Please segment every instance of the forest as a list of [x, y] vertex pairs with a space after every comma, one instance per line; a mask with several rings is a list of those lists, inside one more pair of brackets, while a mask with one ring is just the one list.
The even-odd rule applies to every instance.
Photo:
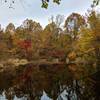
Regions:
[[91, 10], [87, 11], [86, 15], [82, 15], [78, 13], [73, 13], [68, 16], [64, 21], [63, 15], [52, 16], [48, 24], [43, 28], [40, 23], [33, 20], [29, 19], [24, 20], [21, 26], [15, 27], [13, 23], [9, 23], [5, 29], [0, 28], [0, 83], [0, 94], [5, 93], [7, 100], [13, 100], [15, 95], [19, 98], [23, 97], [28, 98], [22, 100], [39, 100], [42, 95], [44, 90], [48, 96], [54, 100], [63, 100], [60, 94], [65, 90], [69, 93], [66, 96], [67, 100], [100, 100], [100, 13], [92, 8]]

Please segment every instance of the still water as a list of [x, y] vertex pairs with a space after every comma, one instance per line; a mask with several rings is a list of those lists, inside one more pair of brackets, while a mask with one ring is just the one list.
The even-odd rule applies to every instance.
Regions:
[[35, 66], [30, 64], [30, 65], [23, 66], [19, 66], [19, 67], [13, 70], [12, 69], [8, 70], [4, 70], [3, 72], [0, 72], [0, 100], [99, 100], [100, 98], [100, 84], [99, 86], [100, 79], [98, 82], [94, 82], [96, 81], [90, 77], [86, 77], [85, 75], [87, 75], [86, 71], [84, 71], [84, 69], [79, 70], [75, 65], [70, 65], [70, 66], [62, 64], [58, 65], [57, 64], [51, 65], [46, 66], [48, 65]]

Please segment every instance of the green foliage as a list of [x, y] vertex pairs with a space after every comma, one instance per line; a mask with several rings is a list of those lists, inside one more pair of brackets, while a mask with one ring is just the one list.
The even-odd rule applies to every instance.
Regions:
[[[42, 6], [40, 7], [47, 9], [50, 1], [52, 1], [50, 0], [41, 0], [42, 4]], [[91, 7], [95, 7], [95, 6], [99, 5], [100, 0], [93, 0], [93, 5], [92, 3]], [[10, 4], [9, 8], [13, 8], [12, 5], [17, 2], [14, 2], [17, 0], [12, 0], [10, 3]], [[54, 2], [52, 3], [55, 3], [59, 5], [61, 2], [61, 0], [52, 0]], [[8, 0], [2, 0], [6, 3], [9, 3]]]
[[94, 7], [95, 6], [99, 5], [100, 0], [94, 0], [93, 3]]
[[[49, 4], [47, 4], [51, 1], [49, 0], [41, 0], [42, 2], [42, 6], [40, 7], [45, 8], [47, 9]], [[53, 0], [53, 2], [59, 5], [61, 1], [62, 0]]]

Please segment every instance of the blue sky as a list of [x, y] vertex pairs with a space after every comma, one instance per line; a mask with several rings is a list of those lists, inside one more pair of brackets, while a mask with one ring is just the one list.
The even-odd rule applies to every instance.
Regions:
[[5, 4], [3, 1], [4, 0], [0, 0], [0, 23], [3, 27], [7, 25], [8, 23], [13, 22], [16, 26], [20, 25], [23, 21], [24, 20], [27, 18], [32, 19], [39, 22], [44, 26], [48, 24], [48, 20], [52, 14], [53, 15], [56, 16], [58, 14], [64, 15], [65, 17], [65, 18], [70, 14], [73, 12], [77, 12], [83, 14], [88, 10], [86, 9], [89, 9], [92, 2], [92, 0], [62, 0], [61, 4], [58, 7], [57, 5], [52, 3], [51, 1], [50, 4], [47, 10], [42, 8], [41, 7], [41, 0], [15, 0], [15, 4], [13, 5], [14, 9], [9, 9], [10, 2], [13, 0], [8, 0], [9, 2]]

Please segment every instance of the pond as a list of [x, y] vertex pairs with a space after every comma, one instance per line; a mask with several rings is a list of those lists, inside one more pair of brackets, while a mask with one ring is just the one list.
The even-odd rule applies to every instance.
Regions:
[[[95, 81], [95, 78], [93, 80], [91, 75], [91, 77], [86, 77], [86, 72], [81, 69], [77, 71], [77, 67], [73, 64], [69, 65], [63, 64], [43, 65], [36, 66], [31, 64], [27, 64], [29, 65], [21, 66], [20, 66], [14, 70], [5, 70], [2, 72], [0, 72], [0, 100], [99, 100], [100, 98], [100, 87], [99, 82], [100, 84], [100, 78], [99, 73], [97, 77], [99, 77], [98, 82]], [[94, 77], [96, 76], [92, 76]]]

